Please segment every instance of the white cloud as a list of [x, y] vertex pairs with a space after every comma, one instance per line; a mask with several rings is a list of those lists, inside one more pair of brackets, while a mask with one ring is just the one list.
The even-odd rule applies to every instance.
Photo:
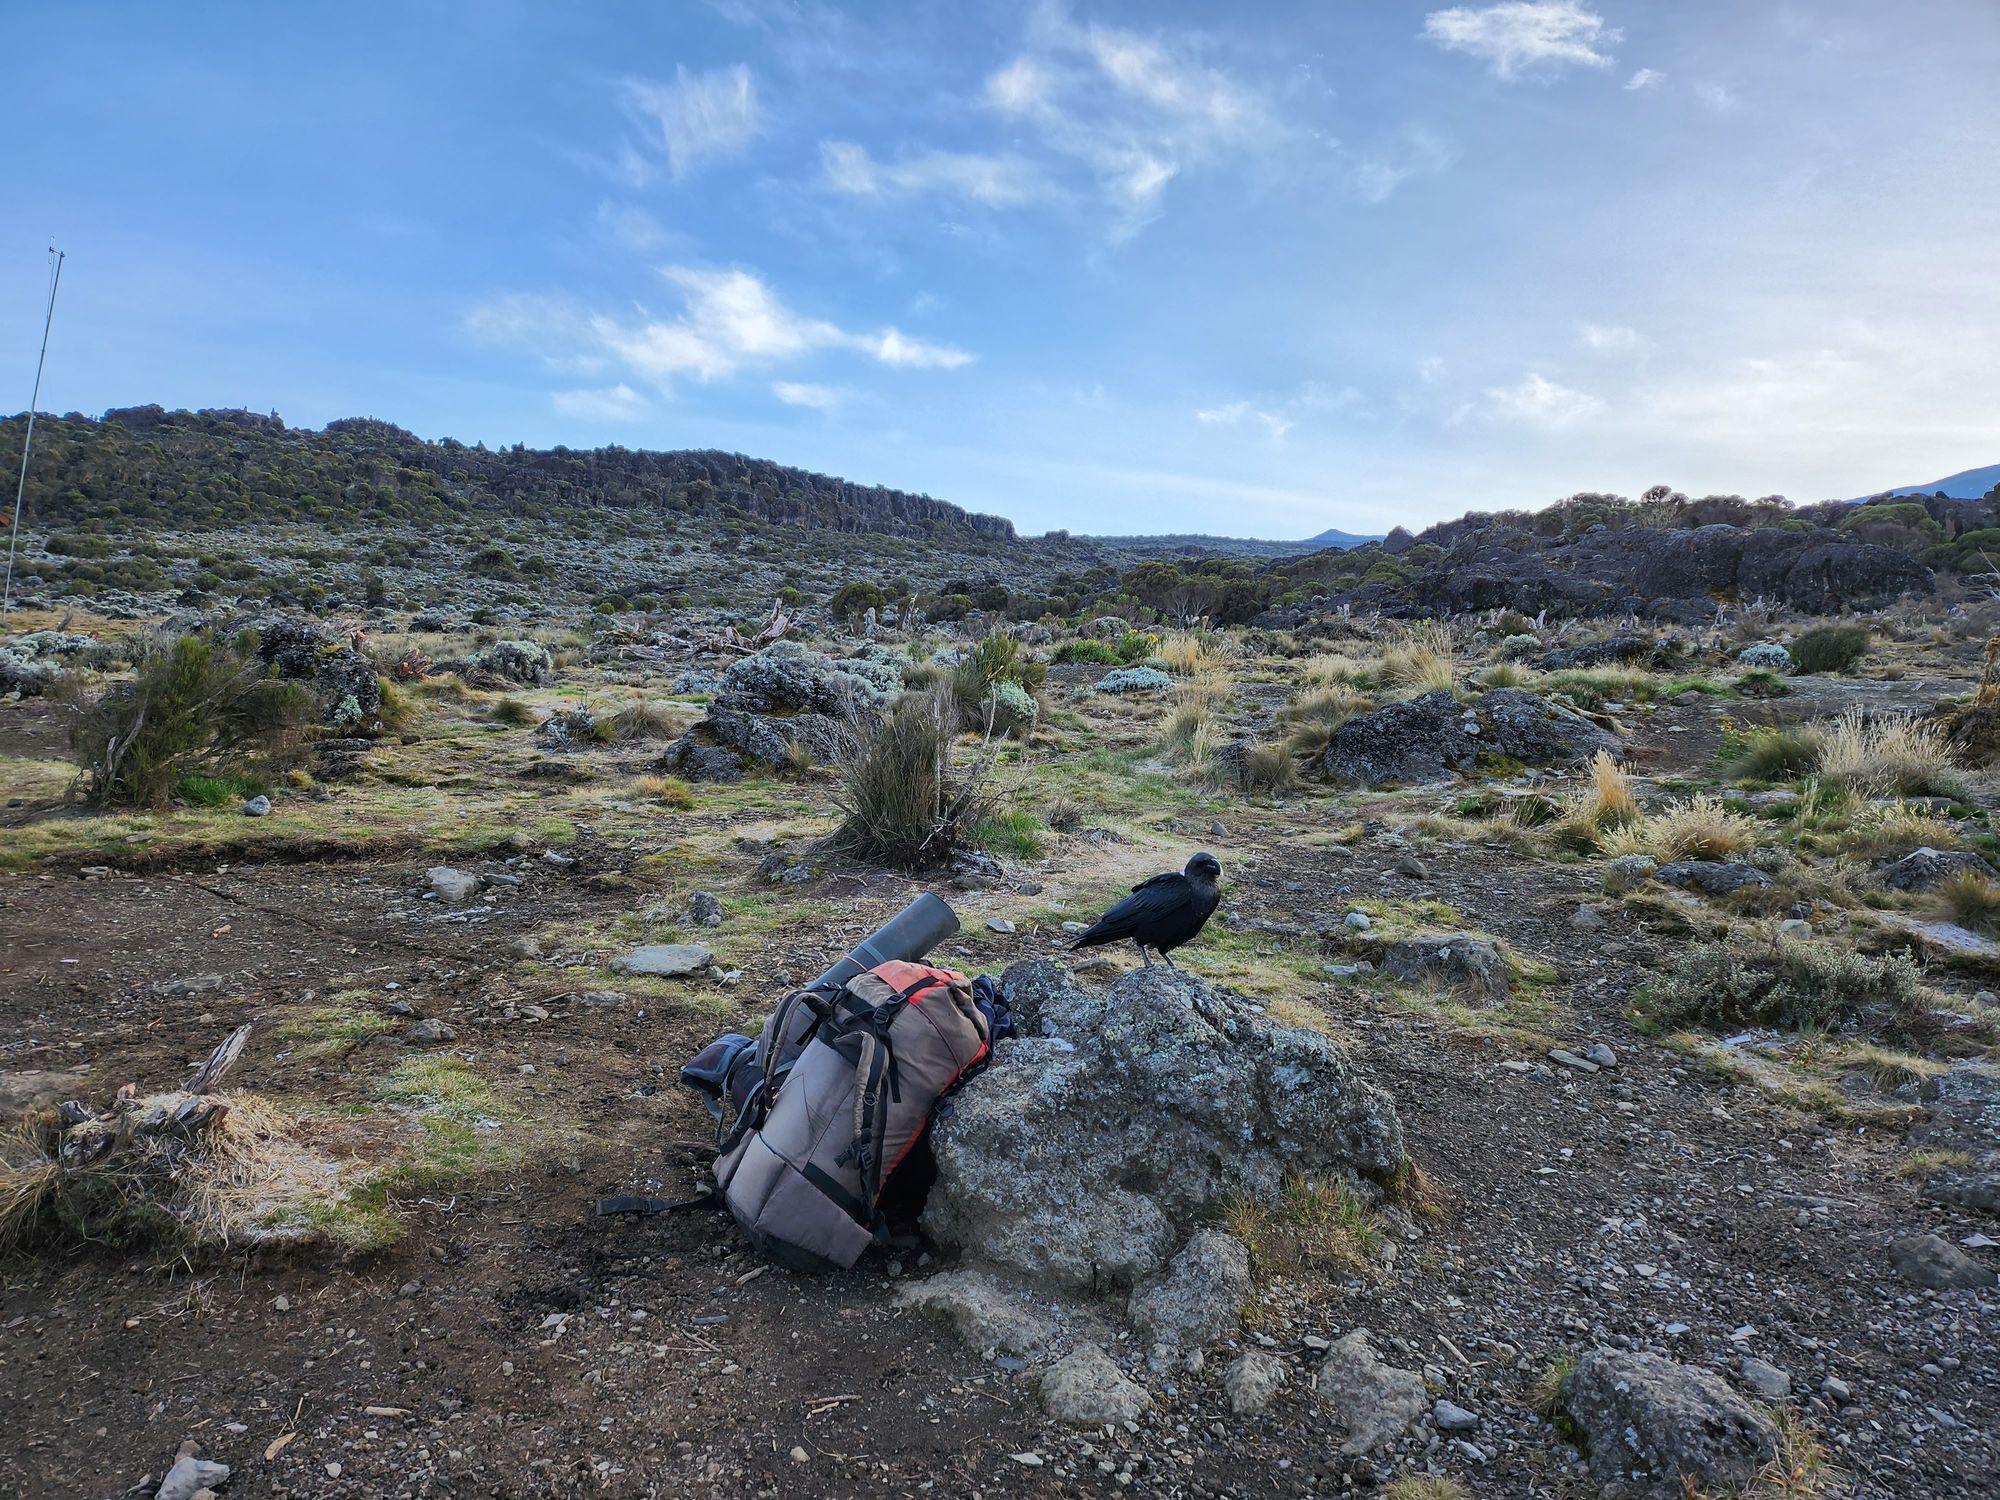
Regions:
[[1693, 84], [1694, 94], [1703, 105], [1718, 115], [1731, 113], [1739, 107], [1739, 98], [1726, 86], [1719, 82], [1703, 80]]
[[693, 75], [680, 66], [672, 83], [634, 80], [625, 84], [625, 107], [655, 136], [654, 144], [665, 153], [673, 177], [680, 179], [704, 163], [740, 155], [763, 131], [763, 118], [749, 68], [739, 65]]
[[1606, 68], [1614, 61], [1606, 48], [1616, 45], [1622, 34], [1576, 0], [1510, 0], [1487, 8], [1453, 7], [1428, 14], [1422, 35], [1446, 49], [1465, 52], [1484, 61], [1495, 76], [1505, 81], [1538, 71], [1552, 72], [1568, 65]]
[[669, 265], [659, 272], [683, 296], [685, 307], [680, 317], [662, 318], [641, 311], [637, 322], [585, 311], [569, 298], [512, 295], [475, 309], [465, 320], [466, 331], [485, 341], [531, 348], [558, 369], [617, 366], [633, 375], [663, 385], [681, 377], [706, 382], [732, 377], [744, 369], [780, 365], [827, 351], [848, 351], [897, 367], [951, 369], [970, 363], [972, 356], [962, 350], [909, 337], [894, 328], [857, 332], [792, 310], [757, 276], [747, 271]]
[[933, 151], [904, 157], [892, 162], [875, 160], [865, 147], [854, 143], [830, 141], [821, 145], [825, 183], [834, 190], [857, 196], [879, 197], [936, 192], [959, 196], [993, 207], [1017, 206], [1039, 196], [1043, 186], [1033, 168], [1014, 157]]
[[1635, 329], [1624, 325], [1604, 325], [1585, 323], [1579, 325], [1579, 337], [1586, 346], [1599, 353], [1618, 353], [1633, 354], [1642, 353], [1650, 347], [1649, 341]]
[[1601, 410], [1604, 403], [1595, 396], [1556, 384], [1538, 373], [1530, 373], [1514, 386], [1489, 388], [1485, 392], [1487, 414], [1498, 418], [1520, 421], [1553, 430], [1564, 428]]
[[1448, 169], [1456, 157], [1455, 151], [1447, 142], [1425, 130], [1411, 127], [1394, 140], [1363, 155], [1356, 164], [1356, 187], [1362, 199], [1369, 203], [1380, 203], [1387, 200], [1402, 184], [1415, 178], [1437, 175]]
[[597, 222], [608, 236], [626, 249], [640, 253], [654, 252], [682, 238], [666, 228], [649, 212], [634, 205], [606, 200], [599, 205], [596, 215]]
[[780, 381], [772, 383], [772, 392], [778, 400], [789, 405], [804, 407], [826, 413], [834, 412], [845, 400], [845, 393], [836, 388], [823, 385], [799, 382]]
[[1121, 28], [1077, 25], [1058, 9], [1046, 8], [1031, 23], [1028, 50], [988, 76], [984, 102], [1004, 118], [1031, 131], [1042, 149], [1073, 170], [1081, 168], [1116, 215], [1121, 232], [1130, 233], [1157, 215], [1167, 186], [1186, 172], [1224, 159], [1266, 150], [1287, 138], [1288, 131], [1259, 93], [1199, 59], [1195, 42], [1165, 34], [1149, 35]]
[[648, 405], [644, 397], [627, 385], [621, 383], [607, 388], [567, 390], [554, 393], [552, 399], [557, 410], [564, 415], [587, 421], [602, 422], [626, 422], [639, 419], [647, 413]]
[[1666, 75], [1654, 69], [1641, 67], [1633, 74], [1624, 86], [1627, 91], [1646, 91], [1656, 89], [1665, 81]]
[[1205, 425], [1242, 426], [1252, 424], [1261, 425], [1273, 439], [1282, 439], [1290, 432], [1295, 424], [1292, 419], [1281, 413], [1256, 407], [1247, 401], [1238, 401], [1195, 411], [1196, 420]]

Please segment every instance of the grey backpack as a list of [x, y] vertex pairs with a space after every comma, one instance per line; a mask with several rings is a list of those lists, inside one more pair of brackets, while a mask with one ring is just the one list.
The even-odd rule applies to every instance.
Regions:
[[[988, 1025], [965, 974], [897, 959], [856, 974], [831, 997], [807, 988], [788, 995], [766, 1022], [759, 1039], [732, 1059], [729, 1074], [752, 1079], [731, 1123], [720, 1132], [715, 1170], [718, 1190], [754, 1244], [779, 1263], [801, 1271], [851, 1267], [884, 1228], [880, 1210], [884, 1185], [921, 1140], [938, 1102], [989, 1057]], [[721, 1094], [738, 1093], [724, 1077]]]

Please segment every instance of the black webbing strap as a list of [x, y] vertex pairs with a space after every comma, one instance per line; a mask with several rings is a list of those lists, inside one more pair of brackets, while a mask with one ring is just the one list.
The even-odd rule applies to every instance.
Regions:
[[870, 1225], [871, 1217], [864, 1205], [839, 1182], [815, 1164], [808, 1162], [800, 1168], [801, 1176], [812, 1186], [839, 1207], [858, 1223], [864, 1226]]
[[671, 1200], [631, 1195], [607, 1197], [597, 1201], [594, 1211], [595, 1218], [625, 1215], [649, 1217], [668, 1212], [719, 1205], [721, 1198], [714, 1189], [698, 1196], [679, 1200]]

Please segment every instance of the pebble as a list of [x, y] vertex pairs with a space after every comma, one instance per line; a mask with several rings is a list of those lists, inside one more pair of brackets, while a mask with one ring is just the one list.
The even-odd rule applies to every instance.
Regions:
[[1010, 920], [1002, 918], [992, 918], [985, 923], [988, 930], [997, 934], [1006, 935], [1013, 935], [1016, 931], [1016, 925]]
[[1618, 1066], [1619, 1059], [1615, 1051], [1609, 1046], [1601, 1042], [1595, 1042], [1583, 1053], [1587, 1059], [1602, 1068], [1614, 1068]]
[[810, 1455], [803, 1446], [794, 1446], [790, 1451], [790, 1458], [796, 1463], [804, 1463], [809, 1461]]
[[1039, 1453], [1030, 1451], [1011, 1453], [1010, 1458], [1014, 1461], [1028, 1467], [1042, 1467], [1046, 1461]]
[[270, 798], [264, 795], [258, 795], [247, 800], [243, 806], [243, 814], [250, 817], [261, 817], [266, 816], [272, 811], [272, 804]]
[[1371, 918], [1364, 912], [1354, 910], [1346, 913], [1344, 919], [1344, 925], [1352, 931], [1368, 931], [1372, 926]]
[[1852, 1389], [1845, 1381], [1833, 1376], [1828, 1376], [1821, 1383], [1821, 1392], [1837, 1404], [1845, 1404], [1852, 1400]]
[[1440, 1398], [1434, 1403], [1433, 1416], [1439, 1429], [1446, 1432], [1459, 1432], [1470, 1431], [1477, 1427], [1479, 1419], [1476, 1414], [1448, 1400]]

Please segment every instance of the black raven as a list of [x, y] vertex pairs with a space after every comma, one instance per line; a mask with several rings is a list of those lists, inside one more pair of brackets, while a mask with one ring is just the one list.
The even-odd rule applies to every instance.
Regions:
[[1116, 904], [1070, 944], [1073, 949], [1130, 939], [1138, 944], [1147, 967], [1152, 963], [1148, 949], [1158, 950], [1169, 967], [1173, 967], [1168, 953], [1198, 935], [1219, 904], [1220, 865], [1213, 855], [1204, 852], [1193, 855], [1182, 872], [1159, 874], [1133, 887], [1131, 894]]

